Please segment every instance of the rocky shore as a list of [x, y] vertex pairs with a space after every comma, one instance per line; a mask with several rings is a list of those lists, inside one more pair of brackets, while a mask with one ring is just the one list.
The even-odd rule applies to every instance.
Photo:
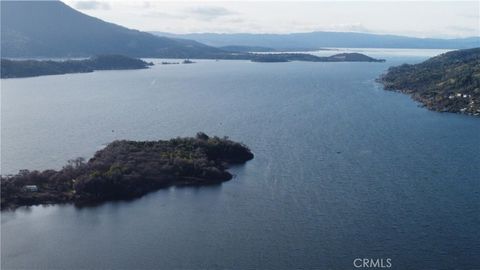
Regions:
[[377, 81], [383, 84], [386, 90], [396, 91], [408, 94], [415, 100], [421, 103], [425, 107], [431, 110], [443, 112], [461, 113], [476, 116], [480, 116], [480, 48], [460, 50], [445, 53], [418, 64], [412, 65], [406, 64], [389, 68], [387, 72], [380, 77]]

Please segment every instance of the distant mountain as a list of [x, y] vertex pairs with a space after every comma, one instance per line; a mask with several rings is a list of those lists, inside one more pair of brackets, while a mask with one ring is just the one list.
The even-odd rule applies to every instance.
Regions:
[[278, 51], [275, 49], [266, 47], [254, 46], [239, 46], [231, 45], [233, 46], [228, 46], [218, 47], [221, 49], [225, 51], [232, 52], [273, 52]]
[[[175, 58], [231, 59], [265, 61], [266, 56], [260, 56], [246, 52], [252, 50], [272, 50], [268, 48], [238, 46], [221, 49], [205, 45], [195, 41], [177, 37], [163, 37], [140, 31], [130, 29], [89, 16], [73, 9], [59, 1], [1, 1], [1, 58], [82, 57], [88, 57], [96, 55], [120, 55], [132, 57]], [[70, 66], [60, 66], [54, 63], [38, 62], [13, 63], [8, 61], [2, 61], [2, 68], [9, 66], [20, 74], [40, 75], [45, 74], [59, 74], [65, 71], [72, 72]], [[330, 61], [330, 59], [324, 59], [310, 55], [275, 55], [275, 59], [268, 57], [269, 61], [323, 61]], [[91, 70], [91, 68], [78, 65], [72, 70], [76, 71]], [[359, 61], [356, 59], [344, 58], [340, 61]], [[365, 58], [360, 61], [371, 61], [371, 59]]]
[[159, 37], [148, 33], [130, 29], [89, 16], [73, 9], [59, 1], [1, 1], [1, 49], [2, 57], [80, 57], [104, 54], [120, 54], [135, 57], [199, 58], [204, 57], [211, 58], [218, 54], [224, 54], [222, 50], [215, 48], [190, 40]]
[[429, 59], [421, 63], [413, 65], [406, 64], [399, 66], [389, 68], [387, 73], [382, 76], [379, 80], [387, 90], [399, 91], [411, 95], [412, 98], [422, 103], [428, 108], [435, 111], [463, 113], [473, 115], [480, 116], [480, 48], [475, 48], [463, 50], [451, 51]]
[[175, 34], [160, 32], [152, 32], [153, 34], [171, 37], [192, 39], [205, 44], [218, 47], [231, 46], [255, 46], [272, 48], [278, 50], [291, 50], [296, 49], [300, 50], [313, 49], [318, 49], [326, 47], [367, 48], [435, 48], [458, 49], [480, 47], [480, 37], [475, 37], [459, 39], [444, 39], [418, 38], [390, 35], [382, 35], [362, 33], [346, 32], [315, 32], [303, 33], [281, 34], [227, 34], [205, 33], [179, 34]]

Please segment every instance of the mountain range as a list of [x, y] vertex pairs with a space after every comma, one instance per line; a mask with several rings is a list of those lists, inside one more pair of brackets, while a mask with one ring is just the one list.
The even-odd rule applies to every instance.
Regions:
[[96, 55], [117, 54], [131, 57], [231, 59], [251, 59], [252, 55], [246, 55], [245, 52], [253, 50], [265, 51], [318, 49], [324, 47], [369, 47], [400, 48], [467, 48], [480, 46], [480, 37], [447, 40], [439, 39], [423, 39], [397, 36], [354, 33], [326, 32], [298, 33], [281, 35], [277, 34], [186, 34], [182, 35], [158, 32], [152, 33], [131, 29], [95, 18], [80, 12], [57, 0], [51, 1], [0, 1], [1, 7], [1, 56], [5, 58], [23, 58], [88, 57]]
[[250, 46], [268, 48], [276, 50], [313, 50], [331, 47], [354, 48], [408, 48], [431, 49], [462, 49], [467, 48], [480, 47], [480, 37], [474, 37], [455, 39], [446, 39], [420, 38], [392, 35], [383, 35], [366, 33], [346, 32], [315, 32], [301, 33], [279, 34], [262, 34], [240, 33], [231, 34], [205, 33], [179, 34], [175, 34], [163, 32], [151, 32], [154, 34], [174, 38], [179, 38], [192, 39], [207, 45], [218, 47], [231, 46]]

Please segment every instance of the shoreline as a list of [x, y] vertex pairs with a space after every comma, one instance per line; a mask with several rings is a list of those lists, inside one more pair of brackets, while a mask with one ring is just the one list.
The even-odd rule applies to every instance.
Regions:
[[419, 107], [425, 108], [431, 111], [442, 113], [452, 113], [476, 117], [480, 117], [480, 112], [474, 113], [466, 111], [458, 110], [453, 108], [449, 108], [438, 103], [435, 103], [435, 98], [431, 97], [425, 97], [418, 93], [418, 91], [410, 89], [400, 89], [390, 86], [388, 82], [385, 81], [381, 78], [379, 78], [374, 81], [382, 85], [383, 90], [402, 94], [407, 95], [415, 102], [419, 103]]
[[450, 51], [436, 56], [417, 64], [404, 64], [397, 66], [390, 67], [386, 72], [376, 79], [377, 82], [382, 84], [385, 90], [399, 92], [410, 95], [412, 99], [420, 103], [429, 110], [440, 112], [446, 112], [462, 114], [473, 116], [480, 116], [480, 48], [473, 48], [464, 50]]

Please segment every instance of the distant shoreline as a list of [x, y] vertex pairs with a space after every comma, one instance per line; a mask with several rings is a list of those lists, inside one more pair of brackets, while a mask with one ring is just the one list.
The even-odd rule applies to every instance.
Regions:
[[46, 75], [57, 75], [73, 73], [87, 73], [99, 70], [117, 70], [140, 69], [145, 69], [154, 64], [152, 63], [148, 63], [142, 60], [119, 55], [102, 55], [80, 60], [66, 60], [62, 61], [42, 60], [21, 60], [1, 59], [1, 79], [12, 78], [19, 78], [34, 77]]
[[[51, 60], [23, 60], [1, 59], [1, 79], [34, 77], [46, 75], [57, 75], [75, 73], [87, 73], [99, 70], [117, 70], [140, 69], [145, 69], [154, 64], [142, 60], [120, 55], [103, 55], [89, 58], [82, 60], [59, 60], [55, 61]], [[286, 62], [295, 61], [318, 62], [385, 62], [385, 59], [376, 59], [360, 53], [342, 53], [326, 57], [303, 53], [274, 53], [270, 54], [266, 53], [232, 53], [222, 55], [217, 58], [191, 58], [194, 59], [217, 60], [249, 60], [253, 62]], [[188, 59], [184, 59], [182, 63], [187, 64], [196, 63]], [[162, 62], [161, 65], [176, 64], [173, 62]]]

